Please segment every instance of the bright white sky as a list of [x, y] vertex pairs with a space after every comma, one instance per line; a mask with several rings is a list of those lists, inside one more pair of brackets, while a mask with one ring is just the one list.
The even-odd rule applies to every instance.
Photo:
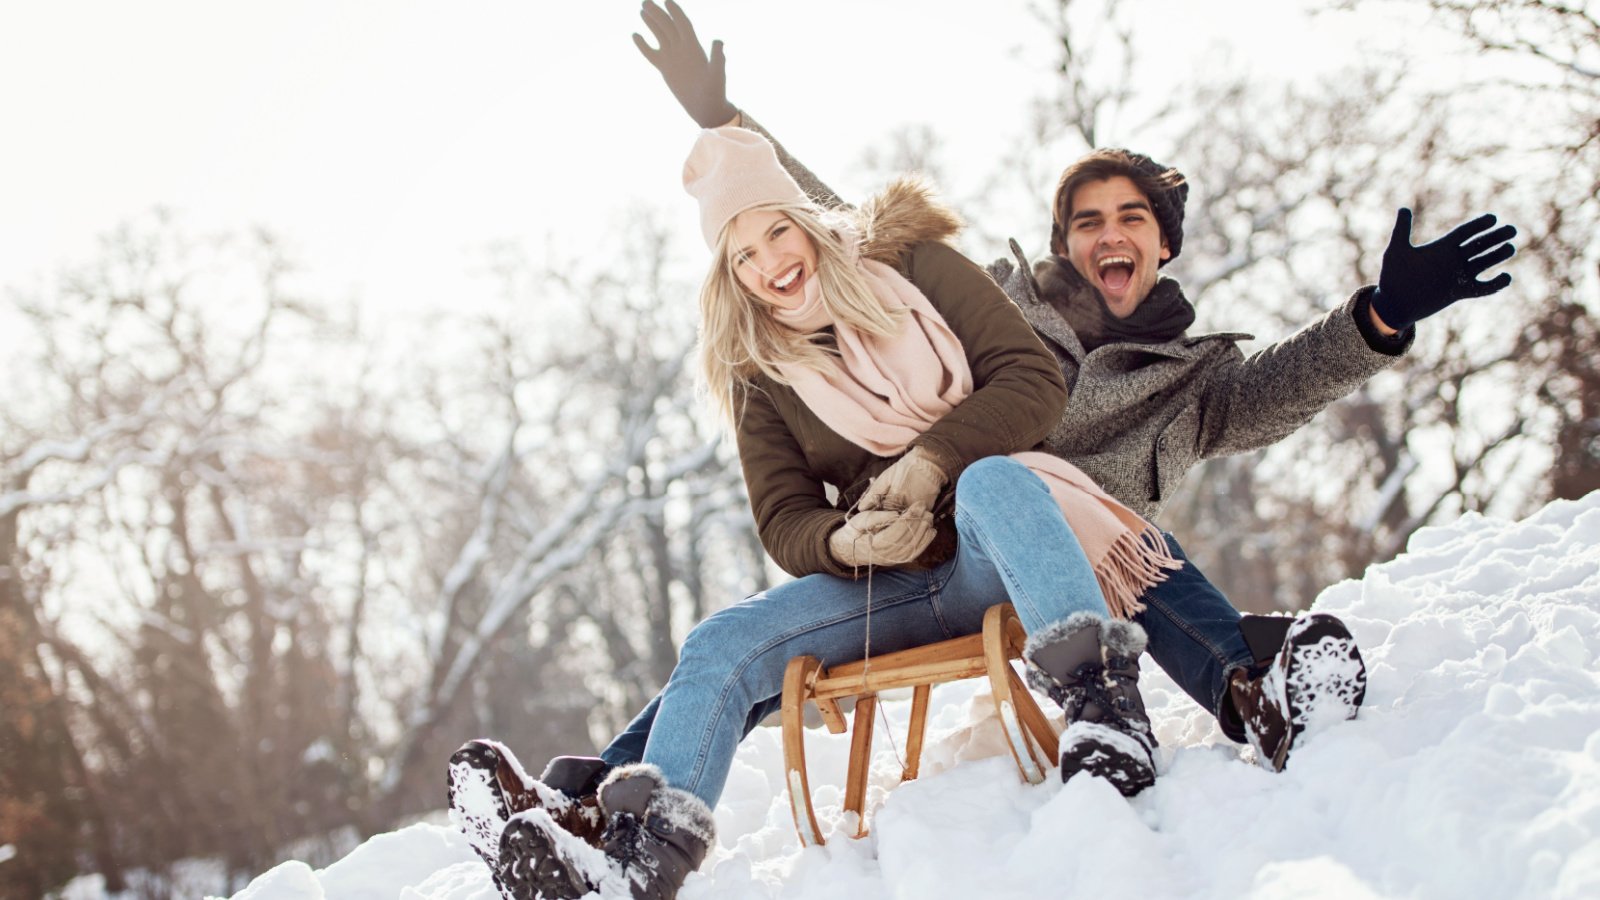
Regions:
[[[679, 169], [694, 129], [628, 38], [640, 26], [635, 0], [484, 0], [444, 3], [166, 0], [77, 2], [7, 4], [0, 23], [0, 287], [26, 287], [94, 250], [94, 237], [160, 204], [175, 209], [193, 229], [267, 227], [288, 241], [324, 296], [406, 311], [452, 308], [488, 292], [470, 277], [485, 244], [507, 239], [537, 246], [550, 237], [569, 251], [607, 244], [607, 226], [641, 204], [674, 211], [690, 236], [694, 212], [679, 186]], [[729, 47], [731, 99], [753, 110], [817, 170], [845, 188], [861, 151], [906, 124], [930, 122], [948, 142], [946, 164], [986, 169], [1048, 73], [1050, 43], [1025, 0], [818, 0], [802, 5], [754, 0], [689, 0], [701, 38], [722, 37]], [[1271, 73], [1331, 65], [1356, 46], [1345, 18], [1311, 21], [1285, 4], [1135, 1], [1133, 7], [1148, 24], [1141, 77], [1182, 79], [1219, 40], [1237, 47], [1232, 59]]]

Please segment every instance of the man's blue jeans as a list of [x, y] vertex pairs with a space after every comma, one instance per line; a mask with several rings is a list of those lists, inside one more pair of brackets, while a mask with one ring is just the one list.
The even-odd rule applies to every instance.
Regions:
[[[1141, 597], [1147, 608], [1135, 618], [1148, 633], [1148, 652], [1175, 683], [1204, 708], [1220, 719], [1229, 677], [1234, 670], [1251, 667], [1253, 658], [1238, 628], [1239, 612], [1187, 557], [1173, 536], [1165, 535], [1170, 549], [1185, 565]], [[603, 759], [614, 766], [641, 761], [661, 700], [659, 693], [601, 753]], [[781, 691], [757, 703], [747, 716], [743, 733], [747, 734], [781, 707]]]
[[862, 659], [870, 635], [871, 653], [884, 654], [981, 631], [985, 611], [996, 602], [1009, 599], [1030, 634], [1081, 610], [1107, 616], [1106, 606], [1091, 567], [1042, 480], [1013, 459], [992, 456], [970, 465], [959, 478], [956, 490], [957, 553], [951, 560], [928, 570], [875, 569], [869, 578], [849, 579], [818, 573], [781, 585], [712, 614], [690, 631], [666, 688], [601, 755], [614, 765], [641, 760], [659, 767], [669, 784], [693, 793], [714, 808], [723, 787], [736, 747], [745, 734], [780, 702], [783, 678], [789, 659], [805, 653], [830, 666]]
[[[1147, 653], [1182, 690], [1223, 723], [1226, 732], [1233, 724], [1224, 720], [1223, 710], [1229, 677], [1235, 670], [1251, 668], [1255, 660], [1239, 629], [1240, 613], [1187, 557], [1171, 533], [1164, 534], [1170, 551], [1185, 564], [1140, 597], [1146, 608], [1133, 619], [1145, 629], [1148, 638]], [[1242, 741], [1242, 732], [1229, 736]]]

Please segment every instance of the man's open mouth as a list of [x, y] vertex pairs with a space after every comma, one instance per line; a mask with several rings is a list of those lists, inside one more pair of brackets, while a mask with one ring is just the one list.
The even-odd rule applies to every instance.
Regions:
[[1097, 267], [1101, 282], [1110, 290], [1117, 293], [1124, 291], [1131, 282], [1134, 272], [1134, 261], [1131, 256], [1123, 255], [1106, 256], [1098, 261]]

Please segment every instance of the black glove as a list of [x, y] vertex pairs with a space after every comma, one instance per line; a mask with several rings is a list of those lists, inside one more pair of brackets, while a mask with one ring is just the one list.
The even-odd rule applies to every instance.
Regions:
[[632, 38], [642, 54], [660, 72], [668, 87], [684, 109], [702, 128], [715, 128], [728, 124], [739, 112], [726, 98], [725, 60], [720, 39], [714, 42], [708, 59], [687, 16], [673, 0], [666, 0], [665, 11], [651, 0], [644, 0], [640, 15], [661, 47], [655, 50], [636, 32]]
[[1411, 245], [1412, 211], [1401, 207], [1388, 247], [1384, 252], [1378, 287], [1370, 301], [1372, 309], [1388, 327], [1399, 331], [1463, 298], [1488, 296], [1509, 286], [1513, 277], [1504, 272], [1489, 281], [1477, 281], [1478, 274], [1512, 257], [1516, 249], [1507, 242], [1517, 233], [1513, 226], [1505, 225], [1482, 234], [1496, 223], [1494, 214], [1486, 214], [1461, 225], [1434, 242], [1419, 246]]

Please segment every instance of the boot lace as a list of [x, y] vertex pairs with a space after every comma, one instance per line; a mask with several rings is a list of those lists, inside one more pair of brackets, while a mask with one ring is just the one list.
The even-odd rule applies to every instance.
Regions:
[[602, 842], [608, 857], [637, 884], [647, 884], [651, 878], [658, 877], [661, 860], [647, 849], [648, 837], [658, 841], [675, 830], [667, 820], [658, 815], [650, 815], [643, 818], [627, 812], [618, 812], [611, 817], [602, 835]]
[[649, 855], [645, 851], [645, 824], [638, 816], [628, 812], [620, 812], [611, 816], [602, 835], [602, 841], [608, 856], [628, 869], [639, 866], [648, 868]]
[[1055, 682], [1048, 691], [1049, 696], [1065, 710], [1068, 722], [1085, 720], [1084, 710], [1092, 704], [1100, 713], [1088, 721], [1112, 725], [1120, 730], [1129, 730], [1128, 716], [1137, 711], [1132, 699], [1121, 689], [1129, 679], [1117, 672], [1128, 663], [1125, 659], [1113, 658], [1105, 666], [1092, 662], [1085, 663], [1073, 671], [1066, 682]]
[[1112, 701], [1101, 676], [1102, 670], [1098, 663], [1088, 662], [1075, 669], [1065, 681], [1055, 681], [1050, 687], [1048, 693], [1051, 699], [1063, 708], [1069, 723], [1083, 719], [1084, 709], [1092, 702], [1102, 710], [1112, 709]]

